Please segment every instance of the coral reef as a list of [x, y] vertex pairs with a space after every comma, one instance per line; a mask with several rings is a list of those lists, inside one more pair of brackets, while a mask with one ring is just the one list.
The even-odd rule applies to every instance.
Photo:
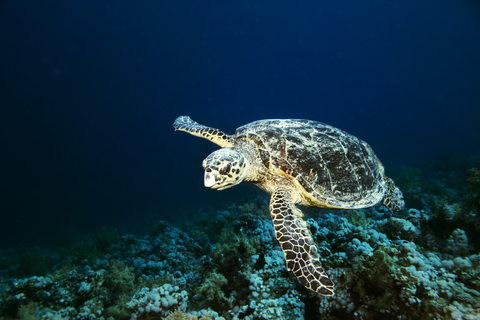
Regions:
[[227, 306], [231, 306], [232, 299], [227, 299], [223, 290], [222, 289], [223, 286], [227, 285], [228, 281], [223, 274], [215, 272], [210, 272], [202, 284], [198, 289], [197, 293], [197, 297], [201, 297], [204, 298], [214, 306], [220, 306], [224, 307]]
[[96, 234], [61, 249], [24, 248], [0, 251], [0, 319], [162, 319], [217, 320], [297, 319], [478, 319], [480, 312], [480, 255], [479, 216], [475, 202], [480, 192], [480, 171], [465, 164], [452, 166], [460, 173], [448, 172], [449, 164], [419, 168], [406, 168], [400, 174], [407, 200], [407, 209], [394, 213], [381, 206], [361, 210], [341, 211], [305, 209], [307, 224], [316, 243], [323, 266], [335, 283], [336, 293], [331, 297], [320, 296], [304, 288], [286, 268], [284, 256], [277, 243], [265, 198], [260, 198], [238, 205], [233, 204], [218, 211], [200, 214], [176, 227], [162, 221], [153, 226], [143, 235], [123, 234], [113, 229], [100, 229]]
[[180, 287], [167, 284], [165, 284], [159, 287], [150, 289], [148, 288], [143, 288], [133, 296], [131, 300], [126, 305], [127, 308], [133, 311], [130, 319], [153, 319], [167, 316], [170, 313], [175, 310], [185, 311], [187, 307], [188, 295], [185, 290], [180, 291]]

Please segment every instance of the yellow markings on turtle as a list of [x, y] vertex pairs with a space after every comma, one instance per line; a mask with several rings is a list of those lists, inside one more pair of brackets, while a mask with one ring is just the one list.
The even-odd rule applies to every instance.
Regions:
[[189, 133], [192, 135], [207, 139], [220, 146], [221, 147], [233, 147], [235, 144], [233, 136], [228, 135], [217, 129], [205, 126], [193, 121], [190, 117], [186, 116], [179, 116], [175, 121], [173, 125], [175, 130], [182, 131]]

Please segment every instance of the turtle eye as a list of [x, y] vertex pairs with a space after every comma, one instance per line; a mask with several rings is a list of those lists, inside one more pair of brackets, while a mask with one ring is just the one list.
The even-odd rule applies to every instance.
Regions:
[[226, 175], [230, 172], [231, 166], [231, 165], [232, 164], [228, 163], [220, 169], [219, 172], [222, 175]]

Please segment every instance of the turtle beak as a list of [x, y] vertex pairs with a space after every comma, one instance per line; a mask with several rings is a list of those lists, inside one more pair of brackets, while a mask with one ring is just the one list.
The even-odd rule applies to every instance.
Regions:
[[209, 172], [205, 171], [204, 180], [204, 185], [209, 188], [216, 189], [216, 187], [215, 186], [217, 181], [221, 180], [219, 176], [217, 179], [218, 173], [215, 171]]

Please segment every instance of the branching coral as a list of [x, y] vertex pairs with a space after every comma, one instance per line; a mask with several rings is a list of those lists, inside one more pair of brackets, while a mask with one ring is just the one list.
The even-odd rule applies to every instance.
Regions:
[[227, 279], [220, 273], [215, 271], [210, 273], [204, 281], [202, 285], [198, 288], [197, 295], [205, 298], [209, 301], [215, 305], [220, 306], [226, 306], [230, 307], [233, 299], [227, 299], [223, 290], [222, 291], [222, 286], [225, 286], [227, 283]]
[[457, 219], [461, 217], [461, 212], [462, 210], [460, 204], [457, 203], [451, 204], [448, 203], [447, 199], [443, 199], [439, 202], [435, 202], [435, 207], [433, 211], [432, 215], [434, 218], [438, 218], [444, 220], [450, 220]]
[[364, 212], [360, 210], [353, 210], [348, 212], [348, 217], [350, 221], [353, 225], [364, 227], [366, 227], [372, 224], [373, 220], [370, 218], [366, 218]]
[[28, 304], [20, 306], [18, 310], [18, 314], [17, 315], [19, 320], [38, 320], [42, 319], [42, 313], [40, 312], [40, 308], [38, 304], [38, 303], [33, 302], [29, 302]]
[[222, 231], [219, 239], [219, 243], [217, 243], [216, 248], [211, 255], [214, 260], [219, 263], [222, 270], [227, 270], [232, 273], [238, 266], [238, 261], [256, 254], [260, 247], [260, 242], [258, 236], [248, 237], [243, 234], [237, 235], [232, 228], [227, 228]]
[[112, 292], [117, 294], [119, 293], [128, 292], [132, 289], [134, 284], [135, 278], [134, 268], [126, 266], [123, 262], [117, 260], [113, 260], [110, 270], [106, 277], [107, 283], [110, 288]]
[[209, 301], [211, 301], [215, 299], [222, 300], [225, 298], [225, 294], [221, 289], [221, 287], [227, 284], [227, 279], [221, 274], [214, 271], [209, 274], [203, 283], [198, 289], [197, 294], [204, 297]]
[[252, 213], [256, 210], [256, 206], [254, 202], [248, 202], [241, 205], [238, 208], [240, 212], [245, 213]]

